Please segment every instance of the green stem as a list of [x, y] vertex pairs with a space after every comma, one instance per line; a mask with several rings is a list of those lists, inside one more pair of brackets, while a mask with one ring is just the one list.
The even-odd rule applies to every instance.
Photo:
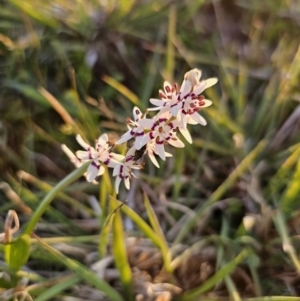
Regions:
[[43, 214], [44, 213], [51, 202], [58, 194], [60, 192], [69, 185], [83, 175], [87, 168], [90, 163], [91, 162], [87, 162], [79, 168], [75, 170], [70, 174], [58, 183], [44, 198], [37, 209], [33, 214], [25, 230], [26, 235], [27, 234], [31, 234], [36, 226], [36, 225]]

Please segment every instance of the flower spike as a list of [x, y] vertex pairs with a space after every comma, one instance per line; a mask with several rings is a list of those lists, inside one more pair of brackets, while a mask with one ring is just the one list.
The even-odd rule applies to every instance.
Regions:
[[[157, 154], [163, 160], [173, 155], [165, 151], [165, 145], [170, 145], [178, 148], [182, 148], [186, 145], [177, 137], [178, 130], [184, 137], [188, 143], [192, 143], [192, 138], [187, 126], [188, 124], [195, 125], [195, 124], [206, 125], [206, 121], [198, 112], [211, 105], [212, 101], [207, 99], [202, 95], [203, 91], [217, 83], [217, 78], [210, 78], [205, 80], [201, 80], [201, 71], [197, 69], [192, 69], [184, 75], [183, 81], [180, 87], [175, 83], [173, 85], [167, 81], [164, 82], [163, 89], [159, 89], [159, 98], [150, 98], [150, 102], [155, 108], [148, 108], [144, 114], [136, 105], [133, 109], [133, 119], [127, 117], [126, 122], [128, 130], [115, 144], [122, 144], [134, 138], [133, 145], [124, 156], [112, 152], [113, 146], [108, 139], [107, 133], [102, 135], [96, 140], [94, 147], [85, 142], [83, 138], [79, 135], [75, 137], [84, 150], [77, 151], [76, 155], [65, 145], [61, 146], [63, 150], [77, 168], [86, 162], [91, 162], [85, 175], [88, 182], [95, 182], [96, 177], [102, 175], [107, 168], [104, 167], [113, 168], [113, 176], [116, 177], [115, 184], [115, 189], [118, 194], [120, 184], [123, 180], [126, 188], [129, 189], [131, 179], [136, 177], [133, 171], [144, 167], [140, 164], [144, 155], [148, 155], [152, 163], [159, 168], [159, 164], [156, 158]], [[146, 118], [147, 111], [158, 111], [153, 118]]]

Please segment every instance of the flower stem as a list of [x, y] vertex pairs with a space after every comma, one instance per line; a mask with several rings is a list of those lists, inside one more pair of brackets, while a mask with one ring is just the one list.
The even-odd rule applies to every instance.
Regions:
[[84, 174], [90, 162], [88, 162], [83, 165], [74, 171], [58, 183], [44, 198], [37, 209], [33, 214], [25, 230], [26, 235], [27, 234], [31, 234], [39, 220], [50, 204], [51, 202], [57, 195], [60, 192], [65, 188]]

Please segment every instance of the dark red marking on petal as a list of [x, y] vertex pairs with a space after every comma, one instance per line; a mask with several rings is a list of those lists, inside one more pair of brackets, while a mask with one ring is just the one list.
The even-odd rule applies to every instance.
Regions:
[[138, 132], [137, 131], [136, 136], [143, 136], [144, 134], [144, 132]]
[[159, 123], [157, 122], [155, 122], [151, 128], [151, 129], [153, 132], [158, 125], [159, 127]]
[[91, 164], [92, 165], [98, 169], [99, 169], [100, 164], [99, 166], [94, 160]]
[[167, 118], [159, 118], [158, 122], [160, 123], [168, 121], [167, 120]]
[[156, 140], [156, 144], [163, 144], [163, 140], [161, 141], [160, 142], [159, 137], [157, 137]]
[[167, 98], [167, 97], [161, 90], [159, 93], [159, 97], [163, 99]]
[[132, 160], [133, 156], [128, 156], [125, 158], [125, 162], [128, 162]]

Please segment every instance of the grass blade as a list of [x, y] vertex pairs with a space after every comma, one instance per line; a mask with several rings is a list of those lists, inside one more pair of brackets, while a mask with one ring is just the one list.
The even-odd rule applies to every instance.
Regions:
[[294, 266], [298, 273], [300, 272], [300, 262], [299, 262], [297, 254], [294, 247], [291, 242], [290, 238], [288, 234], [288, 230], [285, 222], [283, 212], [279, 209], [278, 209], [273, 219], [274, 219], [274, 223], [277, 229], [277, 230], [280, 235], [282, 239], [282, 245], [283, 249], [289, 256]]
[[170, 251], [166, 240], [156, 215], [151, 205], [148, 197], [146, 193], [144, 191], [144, 202], [147, 213], [152, 227], [159, 238], [160, 242], [160, 247], [164, 261], [165, 268], [168, 272], [172, 272], [172, 269], [170, 264], [171, 262], [171, 253]]
[[120, 294], [107, 283], [91, 270], [87, 268], [83, 265], [76, 261], [70, 259], [44, 242], [39, 237], [34, 234], [34, 236], [45, 250], [46, 250], [58, 260], [66, 266], [71, 270], [75, 272], [83, 278], [87, 282], [91, 284], [106, 294], [110, 300], [115, 301], [124, 301]]
[[199, 287], [185, 293], [184, 294], [182, 299], [183, 301], [187, 301], [192, 300], [197, 297], [211, 289], [213, 287], [220, 281], [222, 280], [234, 270], [238, 264], [239, 264], [248, 256], [248, 252], [244, 249], [235, 259], [225, 265], [217, 272], [211, 277], [201, 285]]
[[77, 169], [75, 170], [61, 181], [47, 194], [38, 207], [31, 218], [25, 230], [25, 234], [30, 234], [34, 229], [39, 220], [52, 201], [58, 194], [60, 192], [69, 185], [83, 175], [87, 168], [90, 163], [91, 162], [88, 162], [83, 165]]
[[[153, 244], [160, 248], [160, 245], [161, 243], [159, 238], [150, 226], [136, 213], [130, 208], [127, 206], [122, 206], [121, 209], [128, 217], [132, 219], [132, 220], [145, 235], [147, 237], [153, 242]], [[118, 204], [123, 204], [123, 203], [117, 200], [117, 199], [111, 198], [118, 202]]]
[[113, 220], [113, 252], [116, 265], [119, 272], [123, 288], [123, 295], [125, 299], [129, 301], [133, 299], [133, 293], [132, 276], [131, 269], [129, 264], [128, 259], [125, 242], [123, 224], [120, 211], [120, 205], [118, 206], [117, 202], [113, 200], [113, 207], [115, 207], [115, 212]]
[[106, 252], [107, 240], [108, 234], [111, 228], [112, 223], [116, 213], [125, 203], [119, 203], [117, 207], [109, 214], [105, 221], [100, 235], [99, 244], [99, 252], [101, 257], [103, 257], [105, 256], [107, 251]]
[[115, 89], [130, 100], [134, 105], [140, 105], [140, 102], [138, 96], [131, 91], [126, 87], [120, 83], [110, 76], [104, 75], [102, 78], [103, 81]]
[[176, 5], [172, 4], [170, 8], [169, 15], [168, 37], [167, 49], [166, 62], [166, 79], [171, 82], [173, 82], [173, 76], [174, 72], [175, 60], [174, 61], [175, 54], [173, 42], [175, 40], [176, 32]]
[[82, 280], [82, 276], [76, 274], [64, 279], [60, 279], [60, 281], [55, 285], [54, 285], [48, 289], [44, 292], [40, 294], [36, 299], [35, 297], [35, 301], [40, 301], [53, 300], [53, 297], [56, 297], [58, 294], [72, 286], [76, 284], [80, 281]]
[[246, 170], [261, 153], [265, 148], [267, 144], [266, 140], [262, 140], [242, 161], [232, 173], [228, 177], [218, 188], [211, 196], [202, 207], [197, 210], [195, 215], [193, 218], [189, 219], [187, 223], [183, 227], [179, 233], [175, 240], [175, 244], [180, 242], [184, 239], [185, 235], [189, 233], [199, 219], [206, 211], [210, 206], [219, 200], [224, 194]]

